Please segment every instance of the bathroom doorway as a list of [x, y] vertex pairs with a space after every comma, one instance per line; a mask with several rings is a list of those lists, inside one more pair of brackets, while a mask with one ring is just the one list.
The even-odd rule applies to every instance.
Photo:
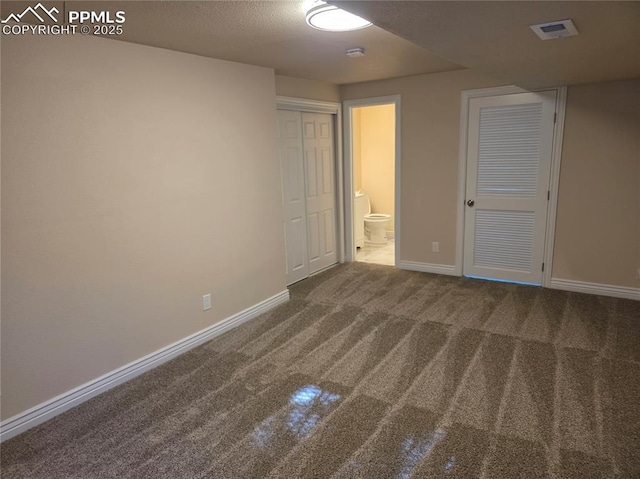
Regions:
[[347, 227], [351, 234], [347, 236], [347, 251], [353, 255], [347, 260], [395, 266], [399, 259], [399, 153], [399, 97], [387, 97], [345, 102], [345, 144], [346, 162], [345, 183], [346, 189], [345, 200]]

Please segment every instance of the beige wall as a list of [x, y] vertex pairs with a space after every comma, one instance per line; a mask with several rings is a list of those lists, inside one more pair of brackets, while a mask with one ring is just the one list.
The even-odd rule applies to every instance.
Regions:
[[277, 75], [275, 78], [276, 86], [276, 95], [283, 96], [333, 102], [340, 102], [340, 91], [338, 85], [320, 81], [296, 78]]
[[558, 278], [639, 288], [640, 282], [635, 278], [640, 264], [640, 79], [573, 86], [569, 87], [563, 144], [553, 268], [553, 277]]
[[[553, 277], [588, 282], [635, 287], [640, 286], [636, 276], [640, 267], [640, 79], [569, 87], [555, 241]], [[499, 82], [474, 71], [460, 71], [341, 86], [343, 100], [400, 94], [402, 105], [402, 127], [401, 206], [402, 210], [401, 259], [407, 261], [453, 265], [455, 259], [456, 214], [460, 109], [460, 94], [461, 90], [500, 86]], [[440, 253], [431, 253], [431, 241], [440, 241]]]
[[363, 189], [370, 198], [372, 212], [389, 214], [393, 217], [387, 228], [389, 232], [394, 230], [395, 155], [395, 104], [356, 108], [354, 112], [354, 126], [353, 133], [357, 140], [354, 145], [354, 172], [355, 180], [354, 185], [356, 190]]
[[[11, 416], [228, 317], [285, 289], [283, 233], [281, 224], [279, 167], [276, 152], [274, 76], [271, 70], [94, 37], [5, 36], [2, 42], [2, 309], [2, 419]], [[202, 294], [212, 293], [213, 310], [202, 312]]]
[[[397, 94], [401, 95], [402, 160], [401, 171], [401, 204], [402, 214], [400, 251], [402, 260], [434, 264], [454, 265], [455, 259], [456, 218], [459, 131], [460, 121], [460, 96], [462, 90], [500, 85], [497, 81], [469, 70], [417, 76], [341, 86], [343, 100], [367, 98]], [[431, 253], [431, 241], [440, 241], [440, 253]]]

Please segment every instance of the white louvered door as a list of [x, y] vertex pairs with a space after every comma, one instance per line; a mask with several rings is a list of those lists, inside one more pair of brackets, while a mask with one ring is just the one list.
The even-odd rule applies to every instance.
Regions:
[[470, 99], [467, 156], [467, 175], [465, 207], [464, 275], [541, 285], [546, 226], [556, 91], [475, 98]]

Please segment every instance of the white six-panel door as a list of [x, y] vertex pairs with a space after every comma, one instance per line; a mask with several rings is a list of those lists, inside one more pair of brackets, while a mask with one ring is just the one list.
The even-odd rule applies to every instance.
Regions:
[[537, 284], [542, 283], [542, 274], [555, 108], [556, 91], [514, 94], [470, 99], [469, 108], [469, 127], [468, 131], [464, 253], [463, 275]]
[[306, 201], [305, 186], [305, 178], [303, 162], [304, 155], [302, 134], [301, 113], [292, 111], [278, 110], [279, 153], [282, 183], [286, 268], [288, 285], [309, 276], [309, 268], [307, 250]]
[[333, 134], [333, 123], [331, 114], [302, 113], [294, 111], [278, 110], [279, 149], [282, 183], [287, 282], [291, 284], [337, 262], [336, 209]]
[[331, 114], [315, 113], [302, 113], [302, 130], [303, 128], [306, 188], [307, 228], [309, 269], [310, 274], [337, 263], [336, 240], [336, 202], [333, 147], [332, 118]]

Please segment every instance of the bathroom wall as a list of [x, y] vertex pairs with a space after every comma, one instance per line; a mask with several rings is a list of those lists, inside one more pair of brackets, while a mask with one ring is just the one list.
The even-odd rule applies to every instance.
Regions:
[[[192, 334], [285, 290], [280, 174], [277, 155], [274, 70], [90, 36], [23, 35], [2, 37], [2, 419], [7, 418]], [[213, 309], [202, 312], [202, 295], [212, 293]]]
[[373, 213], [383, 213], [392, 215], [392, 219], [388, 227], [388, 231], [394, 231], [395, 181], [395, 105], [391, 104], [358, 108], [354, 129], [354, 135], [357, 139], [354, 149], [354, 170], [359, 170], [359, 180], [356, 172], [355, 189], [361, 189], [367, 193], [370, 199]]

